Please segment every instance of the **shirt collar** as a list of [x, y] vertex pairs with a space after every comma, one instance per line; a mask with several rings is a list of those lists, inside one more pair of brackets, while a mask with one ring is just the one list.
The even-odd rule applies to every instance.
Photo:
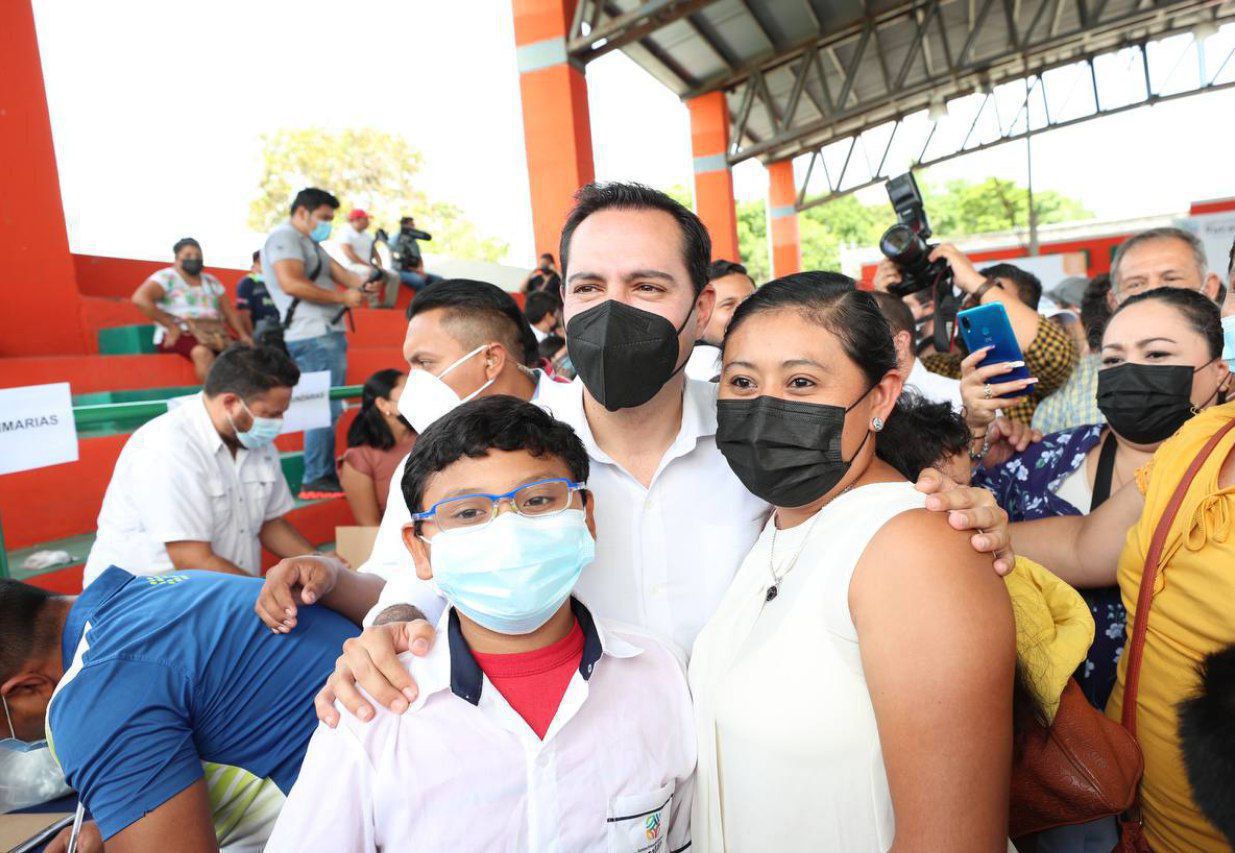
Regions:
[[[447, 642], [436, 644], [427, 658], [422, 678], [417, 679], [422, 692], [418, 702], [422, 703], [431, 694], [449, 688], [453, 694], [474, 705], [479, 705], [483, 682], [483, 674], [462, 634], [459, 618], [454, 608], [450, 606], [443, 615], [438, 626], [439, 637], [445, 631]], [[571, 607], [584, 635], [584, 647], [578, 671], [585, 681], [590, 678], [602, 654], [621, 659], [636, 656], [641, 650], [629, 643], [608, 633], [595, 621], [590, 612], [579, 600], [572, 597]]]
[[62, 663], [65, 670], [70, 667], [80, 644], [85, 627], [97, 609], [108, 601], [136, 577], [115, 566], [110, 566], [77, 597], [66, 619], [61, 641]]
[[181, 407], [187, 409], [187, 416], [192, 429], [196, 431], [198, 437], [212, 454], [217, 452], [224, 444], [223, 440], [210, 417], [206, 404], [204, 393], [199, 393], [195, 398], [187, 400]]

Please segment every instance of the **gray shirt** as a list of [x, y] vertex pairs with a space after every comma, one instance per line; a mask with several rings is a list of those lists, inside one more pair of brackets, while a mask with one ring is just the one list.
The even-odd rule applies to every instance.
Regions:
[[[281, 260], [297, 260], [303, 262], [305, 275], [316, 286], [326, 291], [335, 291], [335, 286], [331, 278], [330, 258], [322, 248], [287, 221], [276, 227], [269, 235], [260, 253], [263, 272], [268, 291], [278, 310], [281, 318], [285, 320], [294, 298], [283, 291], [273, 264]], [[342, 317], [343, 305], [318, 303], [301, 300], [296, 305], [291, 322], [285, 330], [284, 339], [289, 342], [304, 340], [322, 336], [330, 332], [343, 330]]]

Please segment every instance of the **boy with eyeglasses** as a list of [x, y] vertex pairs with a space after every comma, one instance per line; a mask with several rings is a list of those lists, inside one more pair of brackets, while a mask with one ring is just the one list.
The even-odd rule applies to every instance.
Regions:
[[[695, 747], [691, 703], [681, 663], [669, 649], [643, 632], [598, 621], [570, 591], [595, 556], [593, 506], [587, 490], [588, 456], [576, 433], [543, 410], [509, 396], [472, 400], [442, 417], [421, 435], [407, 463], [402, 489], [413, 520], [403, 532], [418, 577], [433, 581], [450, 604], [438, 625], [438, 641], [425, 657], [399, 656], [420, 689], [409, 711], [399, 716], [381, 708], [370, 723], [345, 715], [338, 729], [320, 725], [267, 850], [376, 850], [380, 849], [677, 851], [688, 848]], [[332, 593], [351, 579], [339, 573], [314, 594]]]

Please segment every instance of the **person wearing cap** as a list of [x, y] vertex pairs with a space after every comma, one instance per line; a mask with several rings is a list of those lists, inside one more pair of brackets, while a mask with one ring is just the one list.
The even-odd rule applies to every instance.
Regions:
[[373, 235], [367, 232], [371, 219], [365, 210], [357, 208], [352, 210], [347, 216], [347, 221], [339, 230], [339, 235], [332, 245], [332, 255], [349, 271], [367, 277], [372, 273], [373, 266], [370, 262], [374, 241]]

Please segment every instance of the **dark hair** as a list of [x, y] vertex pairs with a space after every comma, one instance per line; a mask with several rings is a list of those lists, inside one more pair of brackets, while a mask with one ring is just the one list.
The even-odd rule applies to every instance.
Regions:
[[916, 481], [922, 470], [929, 467], [935, 467], [946, 458], [967, 452], [971, 439], [971, 434], [964, 417], [947, 402], [933, 402], [926, 399], [915, 388], [907, 387], [897, 401], [895, 418], [891, 418], [876, 438], [876, 455], [894, 468], [909, 481]]
[[1100, 350], [1102, 336], [1112, 313], [1109, 297], [1111, 286], [1110, 274], [1103, 273], [1093, 278], [1087, 287], [1081, 301], [1080, 314], [1089, 348], [1093, 351]]
[[404, 372], [397, 369], [385, 369], [376, 372], [367, 379], [363, 386], [361, 407], [347, 432], [347, 446], [352, 447], [368, 446], [380, 450], [388, 450], [396, 444], [395, 438], [381, 411], [376, 404], [378, 399], [389, 399], [400, 378], [404, 376]]
[[207, 397], [214, 397], [224, 393], [233, 393], [246, 400], [277, 387], [294, 387], [300, 379], [300, 370], [286, 353], [274, 347], [259, 346], [233, 345], [221, 353], [213, 363], [205, 379], [204, 392]]
[[898, 365], [889, 325], [880, 312], [871, 293], [857, 290], [854, 280], [839, 273], [813, 271], [798, 273], [780, 278], [762, 286], [736, 309], [725, 334], [722, 350], [734, 332], [751, 316], [777, 310], [792, 310], [833, 333], [839, 340], [848, 358], [863, 371], [871, 386], [879, 382], [886, 373]]
[[484, 340], [476, 339], [462, 342], [470, 349], [488, 341], [498, 340], [523, 366], [534, 366], [538, 356], [537, 340], [526, 318], [511, 295], [497, 286], [490, 283], [465, 279], [448, 279], [431, 284], [417, 293], [406, 311], [409, 321], [418, 314], [437, 309], [445, 309], [448, 315], [469, 319], [483, 325]]
[[548, 258], [550, 262], [555, 264], [556, 262], [554, 255], [551, 253], [545, 252], [547, 253], [542, 253], [539, 257], [539, 259], [543, 259]]
[[554, 293], [547, 291], [537, 291], [528, 295], [525, 301], [524, 313], [529, 323], [534, 324], [543, 320], [545, 316], [557, 312], [562, 306], [561, 299]]
[[739, 274], [750, 278], [747, 268], [742, 264], [722, 259], [716, 259], [708, 266], [708, 280], [711, 281], [733, 274]]
[[[0, 579], [0, 682], [6, 681], [18, 672], [21, 667], [35, 657], [49, 641], [45, 626], [40, 624], [40, 615], [51, 594], [39, 588], [11, 579]], [[8, 736], [8, 732], [0, 732], [0, 736]]]
[[410, 216], [405, 216], [400, 219], [400, 225], [401, 227], [406, 224], [410, 223], [414, 223], [414, 217]]
[[1229, 843], [1235, 847], [1235, 646], [1229, 646], [1207, 656], [1199, 666], [1200, 688], [1195, 696], [1180, 703], [1178, 710], [1180, 744], [1185, 768], [1197, 806], [1207, 819], [1226, 836]]
[[407, 461], [401, 485], [404, 499], [411, 514], [423, 511], [423, 497], [430, 478], [464, 457], [483, 458], [492, 450], [509, 451], [526, 451], [535, 457], [552, 456], [565, 463], [573, 480], [586, 483], [589, 472], [588, 456], [582, 442], [571, 427], [557, 420], [540, 407], [508, 395], [475, 398], [457, 407], [437, 420], [420, 435]]
[[1037, 310], [1042, 294], [1042, 286], [1040, 280], [1033, 274], [1021, 268], [1009, 263], [998, 263], [980, 270], [980, 274], [989, 278], [1001, 278], [1009, 280], [1016, 285], [1020, 301], [1030, 308]]
[[665, 193], [640, 184], [611, 182], [586, 184], [575, 193], [575, 205], [569, 213], [562, 231], [559, 252], [562, 262], [562, 272], [565, 277], [569, 266], [570, 243], [576, 228], [589, 216], [602, 210], [657, 210], [668, 214], [677, 222], [682, 240], [683, 259], [697, 296], [709, 282], [708, 271], [711, 253], [711, 239], [705, 226], [695, 214]]
[[541, 340], [538, 346], [539, 357], [546, 360], [552, 361], [557, 354], [566, 344], [565, 337], [550, 334]]
[[1175, 287], [1160, 287], [1155, 289], [1137, 294], [1126, 299], [1111, 315], [1112, 319], [1130, 307], [1148, 301], [1162, 302], [1178, 310], [1194, 331], [1206, 340], [1211, 360], [1221, 356], [1224, 346], [1224, 340], [1219, 307], [1210, 299], [1197, 291]]
[[173, 247], [173, 257], [178, 256], [181, 250], [187, 247], [191, 247], [195, 248], [200, 252], [202, 251], [200, 243], [195, 238], [189, 237], [183, 237], [176, 242]]
[[877, 306], [887, 322], [893, 335], [902, 332], [907, 332], [910, 336], [911, 342], [916, 340], [916, 324], [912, 312], [901, 299], [884, 292], [873, 292]]
[[327, 206], [337, 210], [340, 206], [340, 202], [334, 195], [322, 189], [309, 187], [299, 191], [293, 200], [289, 211], [293, 216], [298, 208], [306, 208], [310, 213], [322, 206]]
[[260, 259], [260, 250], [255, 250], [252, 254], [252, 262], [257, 263]]

